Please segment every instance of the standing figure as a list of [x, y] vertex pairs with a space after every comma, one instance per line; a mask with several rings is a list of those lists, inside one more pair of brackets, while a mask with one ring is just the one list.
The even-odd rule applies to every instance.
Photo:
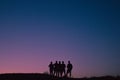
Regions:
[[62, 77], [62, 73], [61, 75], [62, 71], [62, 66], [61, 61], [59, 61], [58, 68], [58, 77]]
[[49, 69], [50, 75], [53, 75], [54, 67], [53, 62], [52, 64], [52, 60], [49, 65]]
[[59, 72], [58, 74], [58, 62], [56, 61], [54, 65], [54, 76], [58, 76]]
[[65, 77], [65, 72], [66, 64], [65, 66], [64, 61], [62, 61], [61, 68], [61, 76], [63, 76], [63, 73]]
[[68, 61], [67, 68], [67, 75], [68, 77], [68, 73], [71, 78], [71, 74], [73, 67], [73, 65], [69, 62], [71, 61]]

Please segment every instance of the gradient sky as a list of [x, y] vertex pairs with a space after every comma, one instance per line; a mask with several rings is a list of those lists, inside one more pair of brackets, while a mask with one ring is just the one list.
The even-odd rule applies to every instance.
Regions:
[[0, 73], [36, 73], [40, 73], [48, 71], [48, 65], [50, 61], [56, 62], [56, 60], [60, 61], [64, 60], [66, 64], [69, 59], [74, 66], [73, 71], [73, 77], [84, 77], [108, 75], [120, 75], [120, 0], [0, 0]]

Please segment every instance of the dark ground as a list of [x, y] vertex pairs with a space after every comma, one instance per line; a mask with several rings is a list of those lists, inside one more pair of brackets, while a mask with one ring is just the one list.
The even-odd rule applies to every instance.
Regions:
[[84, 78], [59, 78], [51, 76], [47, 74], [31, 73], [26, 74], [28, 73], [15, 73], [13, 74], [0, 74], [0, 80], [120, 80], [120, 76], [112, 77], [114, 76], [106, 76], [98, 77]]

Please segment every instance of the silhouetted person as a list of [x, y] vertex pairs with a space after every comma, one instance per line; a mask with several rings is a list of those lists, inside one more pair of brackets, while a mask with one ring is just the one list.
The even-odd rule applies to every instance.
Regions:
[[71, 74], [73, 66], [70, 62], [71, 61], [68, 61], [67, 68], [67, 75], [68, 77], [68, 73], [71, 78]]
[[64, 61], [62, 61], [61, 68], [61, 75], [62, 77], [64, 73], [65, 76], [65, 72], [66, 64], [65, 66]]
[[54, 76], [58, 76], [59, 75], [58, 70], [58, 62], [56, 61], [54, 65]]
[[58, 77], [62, 77], [62, 66], [61, 61], [59, 61], [58, 68]]
[[49, 68], [50, 75], [53, 75], [54, 67], [53, 63], [51, 62], [50, 61]]

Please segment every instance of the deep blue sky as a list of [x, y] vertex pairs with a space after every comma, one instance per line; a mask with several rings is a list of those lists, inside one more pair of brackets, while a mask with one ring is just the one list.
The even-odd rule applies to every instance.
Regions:
[[73, 74], [74, 77], [90, 76], [111, 75], [120, 75], [120, 18], [120, 0], [0, 0], [0, 66], [0, 73], [13, 72], [44, 72], [48, 70], [48, 65], [50, 61], [64, 60], [66, 64], [69, 59], [74, 64]]

